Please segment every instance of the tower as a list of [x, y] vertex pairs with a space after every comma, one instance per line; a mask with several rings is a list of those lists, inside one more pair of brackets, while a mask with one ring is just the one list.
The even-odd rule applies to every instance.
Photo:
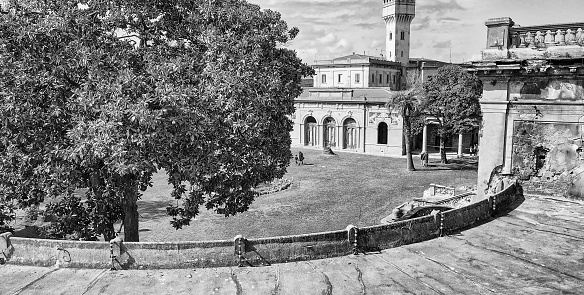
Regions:
[[391, 61], [400, 62], [403, 66], [407, 66], [409, 60], [410, 38], [410, 26], [412, 21], [415, 16], [415, 0], [383, 0], [383, 18], [386, 24], [386, 52], [387, 60]]

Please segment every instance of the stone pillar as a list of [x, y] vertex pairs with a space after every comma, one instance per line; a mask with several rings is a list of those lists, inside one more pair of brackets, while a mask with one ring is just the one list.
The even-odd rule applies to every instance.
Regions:
[[463, 133], [459, 133], [458, 140], [458, 144], [457, 157], [461, 158], [463, 155]]
[[495, 167], [505, 164], [505, 151], [507, 132], [506, 133], [507, 107], [506, 103], [493, 104], [481, 102], [481, 108], [483, 112], [483, 126], [481, 130], [478, 155], [480, 159], [478, 169], [477, 194], [479, 201], [485, 197], [485, 190], [488, 186], [488, 183], [491, 173]]
[[510, 44], [510, 37], [509, 30], [514, 24], [513, 20], [508, 17], [504, 17], [500, 18], [495, 18], [487, 20], [485, 24], [487, 27], [487, 42], [486, 49], [508, 49]]
[[427, 153], [428, 135], [428, 126], [426, 123], [423, 128], [423, 135], [422, 152], [423, 152]]

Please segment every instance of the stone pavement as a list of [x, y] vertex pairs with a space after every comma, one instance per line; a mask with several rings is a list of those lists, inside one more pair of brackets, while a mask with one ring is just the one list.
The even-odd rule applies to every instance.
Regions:
[[584, 204], [579, 202], [530, 197], [510, 213], [471, 229], [442, 238], [374, 253], [336, 258], [258, 267], [161, 270], [133, 270], [121, 271], [50, 268], [7, 265], [0, 266], [0, 294], [284, 294], [584, 294]]

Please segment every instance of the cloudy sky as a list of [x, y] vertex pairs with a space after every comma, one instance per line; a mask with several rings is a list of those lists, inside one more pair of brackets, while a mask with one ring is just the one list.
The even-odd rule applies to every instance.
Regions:
[[[511, 17], [516, 24], [524, 26], [542, 24], [576, 22], [584, 22], [584, 0], [416, 0], [416, 16], [412, 24], [411, 57], [421, 57], [449, 61], [451, 49], [452, 62], [463, 62], [479, 55], [486, 42], [486, 28], [484, 23], [487, 19], [497, 17]], [[308, 64], [312, 64], [314, 60], [328, 59], [349, 54], [353, 52], [377, 55], [385, 51], [385, 25], [381, 15], [383, 0], [247, 0], [266, 9], [278, 11], [290, 27], [297, 27], [301, 30], [297, 38], [288, 44], [288, 48], [295, 49], [300, 57]]]

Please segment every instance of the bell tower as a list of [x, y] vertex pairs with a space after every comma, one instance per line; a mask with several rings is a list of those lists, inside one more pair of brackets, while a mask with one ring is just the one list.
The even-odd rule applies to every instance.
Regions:
[[386, 24], [386, 54], [387, 60], [391, 61], [400, 62], [403, 66], [407, 66], [409, 60], [410, 42], [410, 26], [412, 21], [415, 16], [415, 0], [383, 0], [383, 18]]

